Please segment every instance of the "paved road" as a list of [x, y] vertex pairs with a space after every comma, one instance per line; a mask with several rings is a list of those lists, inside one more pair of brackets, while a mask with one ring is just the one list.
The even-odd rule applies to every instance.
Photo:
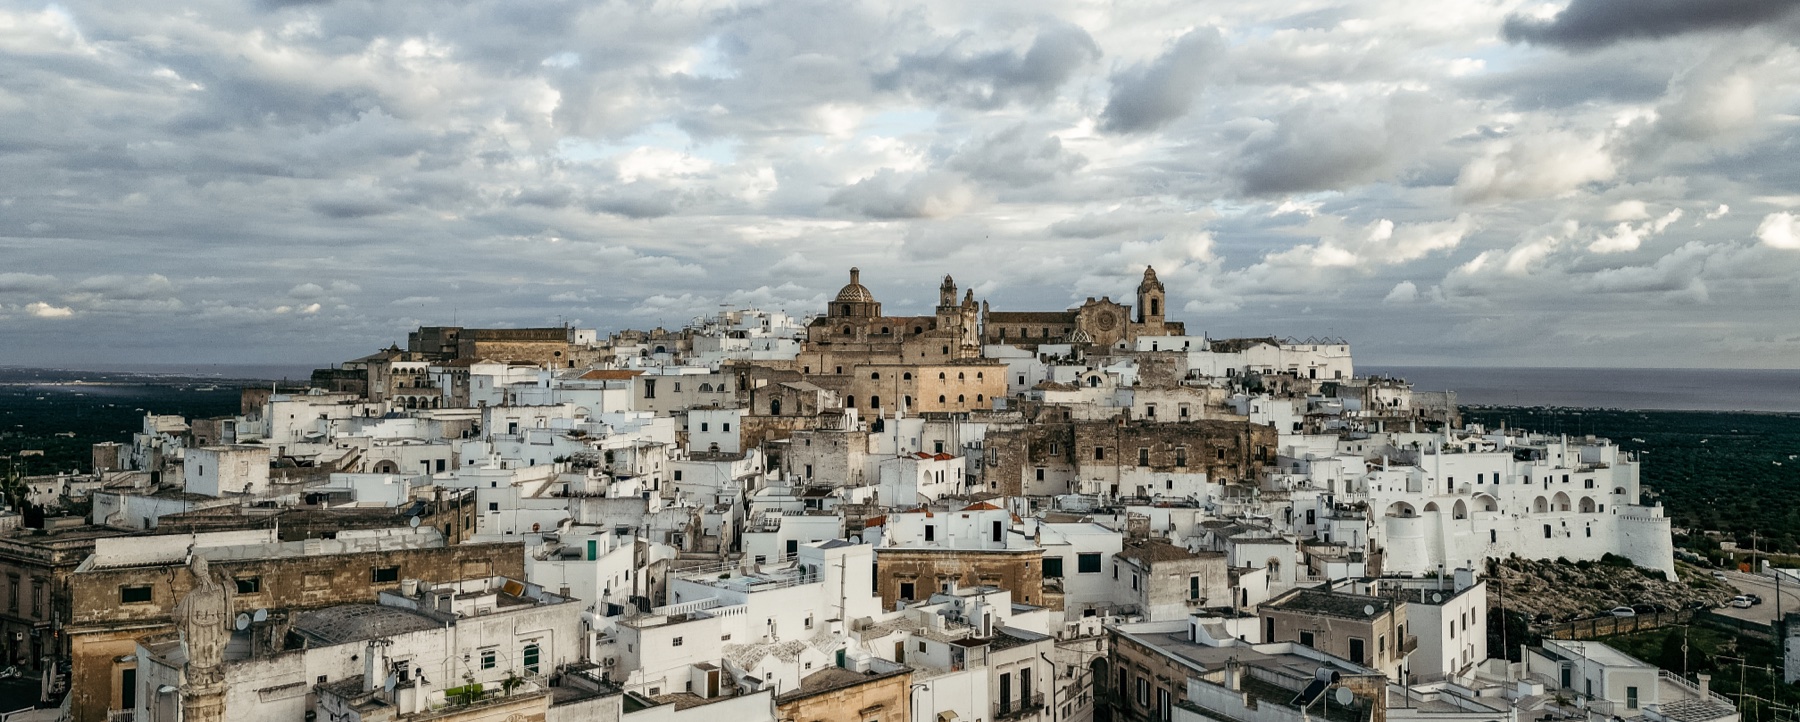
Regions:
[[[1736, 572], [1726, 572], [1726, 581], [1741, 592], [1758, 594], [1764, 599], [1762, 604], [1743, 609], [1727, 606], [1713, 611], [1719, 614], [1764, 624], [1772, 624], [1776, 614], [1776, 585], [1772, 578]], [[1800, 612], [1800, 585], [1784, 579], [1781, 584], [1781, 607], [1784, 612]]]

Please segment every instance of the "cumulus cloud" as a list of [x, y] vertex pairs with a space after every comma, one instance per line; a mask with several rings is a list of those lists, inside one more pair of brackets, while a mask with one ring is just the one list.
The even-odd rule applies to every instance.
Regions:
[[1572, 0], [1566, 7], [1546, 19], [1512, 14], [1503, 24], [1502, 33], [1507, 40], [1578, 50], [1589, 50], [1625, 40], [1662, 38], [1688, 33], [1745, 28], [1779, 19], [1794, 12], [1800, 5], [1790, 0], [1707, 0], [1700, 2], [1685, 0]]
[[1223, 51], [1225, 43], [1222, 33], [1214, 27], [1202, 27], [1190, 31], [1176, 40], [1156, 59], [1114, 72], [1111, 78], [1112, 89], [1100, 120], [1101, 129], [1119, 133], [1141, 133], [1155, 130], [1186, 114], [1200, 94], [1209, 67]]
[[73, 309], [66, 307], [59, 307], [43, 302], [32, 302], [25, 306], [26, 313], [38, 318], [66, 318], [74, 315]]
[[1581, 134], [1564, 131], [1550, 131], [1491, 142], [1484, 153], [1464, 166], [1457, 177], [1455, 186], [1459, 197], [1473, 201], [1516, 200], [1568, 194], [1587, 184], [1611, 179], [1618, 169], [1606, 146], [1606, 138], [1599, 134]]
[[[60, 363], [111, 358], [332, 363], [393, 343], [414, 323], [528, 327], [576, 317], [603, 329], [682, 322], [726, 302], [777, 305], [795, 314], [817, 311], [855, 264], [894, 313], [926, 312], [944, 272], [1004, 309], [1059, 308], [1090, 295], [1129, 299], [1145, 264], [1154, 264], [1196, 332], [1347, 335], [1378, 358], [1388, 349], [1436, 362], [1562, 358], [1633, 364], [1676, 337], [1687, 365], [1748, 338], [1731, 363], [1784, 364], [1800, 351], [1785, 323], [1800, 271], [1792, 144], [1800, 15], [1759, 3], [1589, 0], [1417, 7], [1360, 0], [1297, 12], [1219, 3], [1110, 8], [814, 0], [714, 6], [466, 1], [423, 10], [404, 4], [262, 2], [239, 12], [170, 14], [149, 3], [78, 3], [0, 11], [7, 71], [0, 74], [0, 338], [0, 363]], [[1511, 42], [1494, 43], [1513, 12]]]
[[1419, 299], [1419, 292], [1416, 285], [1410, 281], [1401, 281], [1395, 285], [1383, 299], [1383, 303], [1390, 304], [1409, 304]]
[[1770, 247], [1787, 250], [1800, 250], [1800, 217], [1790, 212], [1778, 212], [1766, 215], [1756, 230], [1756, 236], [1764, 244]]
[[872, 176], [840, 189], [830, 198], [829, 203], [869, 218], [882, 219], [939, 218], [957, 214], [976, 202], [976, 193], [959, 175], [946, 173], [902, 174], [890, 168], [883, 168]]

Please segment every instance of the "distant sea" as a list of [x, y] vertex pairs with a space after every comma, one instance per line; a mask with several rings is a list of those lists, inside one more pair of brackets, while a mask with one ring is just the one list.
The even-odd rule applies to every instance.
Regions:
[[1358, 364], [1358, 375], [1377, 374], [1407, 379], [1416, 390], [1455, 390], [1459, 405], [1542, 406], [1652, 410], [1800, 412], [1800, 370], [1528, 368], [1370, 366]]

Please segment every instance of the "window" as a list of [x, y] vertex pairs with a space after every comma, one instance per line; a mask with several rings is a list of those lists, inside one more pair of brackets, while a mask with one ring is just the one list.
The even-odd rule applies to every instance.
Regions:
[[395, 566], [379, 567], [372, 569], [372, 582], [376, 583], [393, 582], [399, 580], [399, 568]]
[[678, 469], [673, 471], [673, 481], [683, 481], [683, 471]]
[[1187, 466], [1187, 450], [1185, 446], [1180, 446], [1175, 448], [1175, 466], [1179, 467], [1183, 467]]
[[1190, 578], [1190, 599], [1195, 600], [1200, 599], [1200, 579], [1198, 575], [1192, 575]]
[[684, 638], [680, 636], [672, 638], [672, 646], [678, 647], [683, 646]]
[[1310, 631], [1301, 631], [1299, 634], [1299, 643], [1305, 646], [1313, 647], [1315, 642], [1314, 633]]
[[1045, 578], [1059, 578], [1063, 576], [1063, 557], [1045, 557], [1043, 560], [1043, 569], [1042, 576]]
[[499, 511], [499, 502], [489, 502], [488, 507], [488, 511]]
[[702, 422], [700, 425], [700, 429], [703, 433], [709, 431], [709, 426], [707, 422]]
[[1543, 536], [1547, 539], [1552, 538], [1552, 526], [1549, 524], [1543, 524]]
[[926, 541], [935, 541], [935, 525], [925, 525], [925, 533], [924, 537]]
[[1143, 467], [1149, 466], [1149, 449], [1141, 446], [1138, 450], [1138, 466]]
[[495, 668], [497, 664], [497, 650], [488, 649], [480, 651], [480, 669], [486, 670]]
[[915, 585], [911, 582], [902, 582], [899, 586], [899, 594], [900, 598], [911, 600], [915, 598]]
[[535, 675], [539, 673], [540, 669], [540, 647], [537, 643], [526, 644], [523, 650], [522, 657], [522, 665], [525, 675]]
[[1143, 677], [1139, 677], [1136, 681], [1137, 698], [1139, 706], [1147, 706], [1149, 702], [1149, 689], [1148, 680]]
[[242, 577], [235, 578], [236, 592], [239, 594], [255, 594], [260, 593], [260, 577], [256, 576]]
[[1105, 451], [1104, 447], [1094, 447], [1094, 460], [1104, 460], [1105, 456]]
[[1629, 709], [1637, 709], [1639, 706], [1639, 688], [1635, 686], [1628, 686], [1626, 689], [1626, 707]]
[[1078, 568], [1078, 573], [1097, 573], [1101, 572], [1102, 564], [1101, 553], [1095, 552], [1087, 552], [1077, 554]]
[[120, 603], [124, 604], [131, 603], [145, 603], [153, 601], [151, 586], [145, 585], [140, 586], [125, 586], [120, 588]]
[[1156, 408], [1154, 404], [1147, 404], [1145, 408], [1146, 408], [1146, 418], [1155, 418], [1156, 414]]
[[33, 579], [32, 614], [35, 617], [43, 617], [45, 613], [46, 582], [41, 579]]
[[1349, 639], [1350, 659], [1352, 662], [1360, 665], [1366, 663], [1365, 652], [1365, 640], [1353, 637]]
[[1131, 581], [1131, 588], [1135, 591], [1139, 589], [1139, 576], [1135, 573], [1133, 573]]
[[1045, 469], [1041, 467], [1035, 468], [1035, 476], [1037, 481], [1045, 481]]
[[1490, 543], [1497, 543], [1497, 530], [1490, 530]]
[[655, 379], [645, 379], [645, 399], [655, 398]]

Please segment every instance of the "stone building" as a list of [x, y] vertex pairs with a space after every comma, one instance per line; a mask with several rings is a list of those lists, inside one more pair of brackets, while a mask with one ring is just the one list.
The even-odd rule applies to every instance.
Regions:
[[1126, 544], [1115, 556], [1115, 585], [1120, 599], [1129, 601], [1147, 621], [1179, 620], [1204, 607], [1232, 607], [1231, 582], [1224, 553], [1218, 552], [1192, 552], [1162, 540], [1145, 540]]
[[478, 543], [445, 546], [437, 529], [423, 529], [345, 533], [336, 538], [280, 543], [271, 531], [98, 539], [93, 555], [68, 576], [72, 611], [64, 631], [70, 643], [71, 718], [77, 722], [102, 722], [110, 711], [122, 710], [127, 688], [137, 677], [132, 653], [139, 639], [176, 630], [172, 611], [196, 583], [187, 568], [193, 555], [208, 556], [213, 572], [228, 581], [233, 614], [271, 608], [300, 609], [363, 601], [382, 591], [399, 590], [403, 579], [459, 579], [497, 575], [523, 579], [524, 553], [521, 543]]
[[1043, 605], [1043, 550], [1034, 539], [1021, 533], [1017, 516], [984, 501], [961, 508], [925, 507], [866, 520], [865, 537], [880, 536], [876, 549], [877, 591], [888, 609], [900, 600], [919, 601], [960, 586], [991, 586], [1010, 590], [1015, 603]]
[[126, 536], [130, 531], [82, 525], [67, 526], [52, 518], [43, 529], [13, 529], [0, 534], [0, 574], [4, 574], [4, 604], [0, 606], [0, 662], [33, 670], [42, 669], [46, 662], [66, 656], [66, 635], [58, 636], [54, 631], [70, 619], [71, 607], [68, 578], [93, 551], [97, 539]]
[[1296, 642], [1357, 664], [1379, 669], [1392, 680], [1400, 680], [1407, 655], [1417, 648], [1417, 637], [1408, 634], [1407, 604], [1401, 600], [1311, 588], [1299, 588], [1277, 597], [1259, 606], [1257, 610], [1263, 621], [1263, 640], [1269, 642]]
[[1090, 296], [1081, 306], [1058, 312], [1025, 312], [991, 311], [984, 302], [981, 313], [982, 341], [987, 344], [1006, 344], [1030, 348], [1045, 344], [1068, 344], [1102, 348], [1109, 348], [1146, 336], [1185, 336], [1185, 324], [1167, 321], [1165, 290], [1152, 268], [1147, 267], [1137, 291], [1136, 316], [1132, 314], [1132, 306], [1118, 303], [1106, 297], [1097, 300]]
[[883, 665], [895, 668], [885, 672], [859, 672], [839, 667], [826, 667], [803, 678], [799, 688], [775, 697], [776, 719], [782, 722], [911, 722], [910, 689], [911, 669], [900, 665]]

